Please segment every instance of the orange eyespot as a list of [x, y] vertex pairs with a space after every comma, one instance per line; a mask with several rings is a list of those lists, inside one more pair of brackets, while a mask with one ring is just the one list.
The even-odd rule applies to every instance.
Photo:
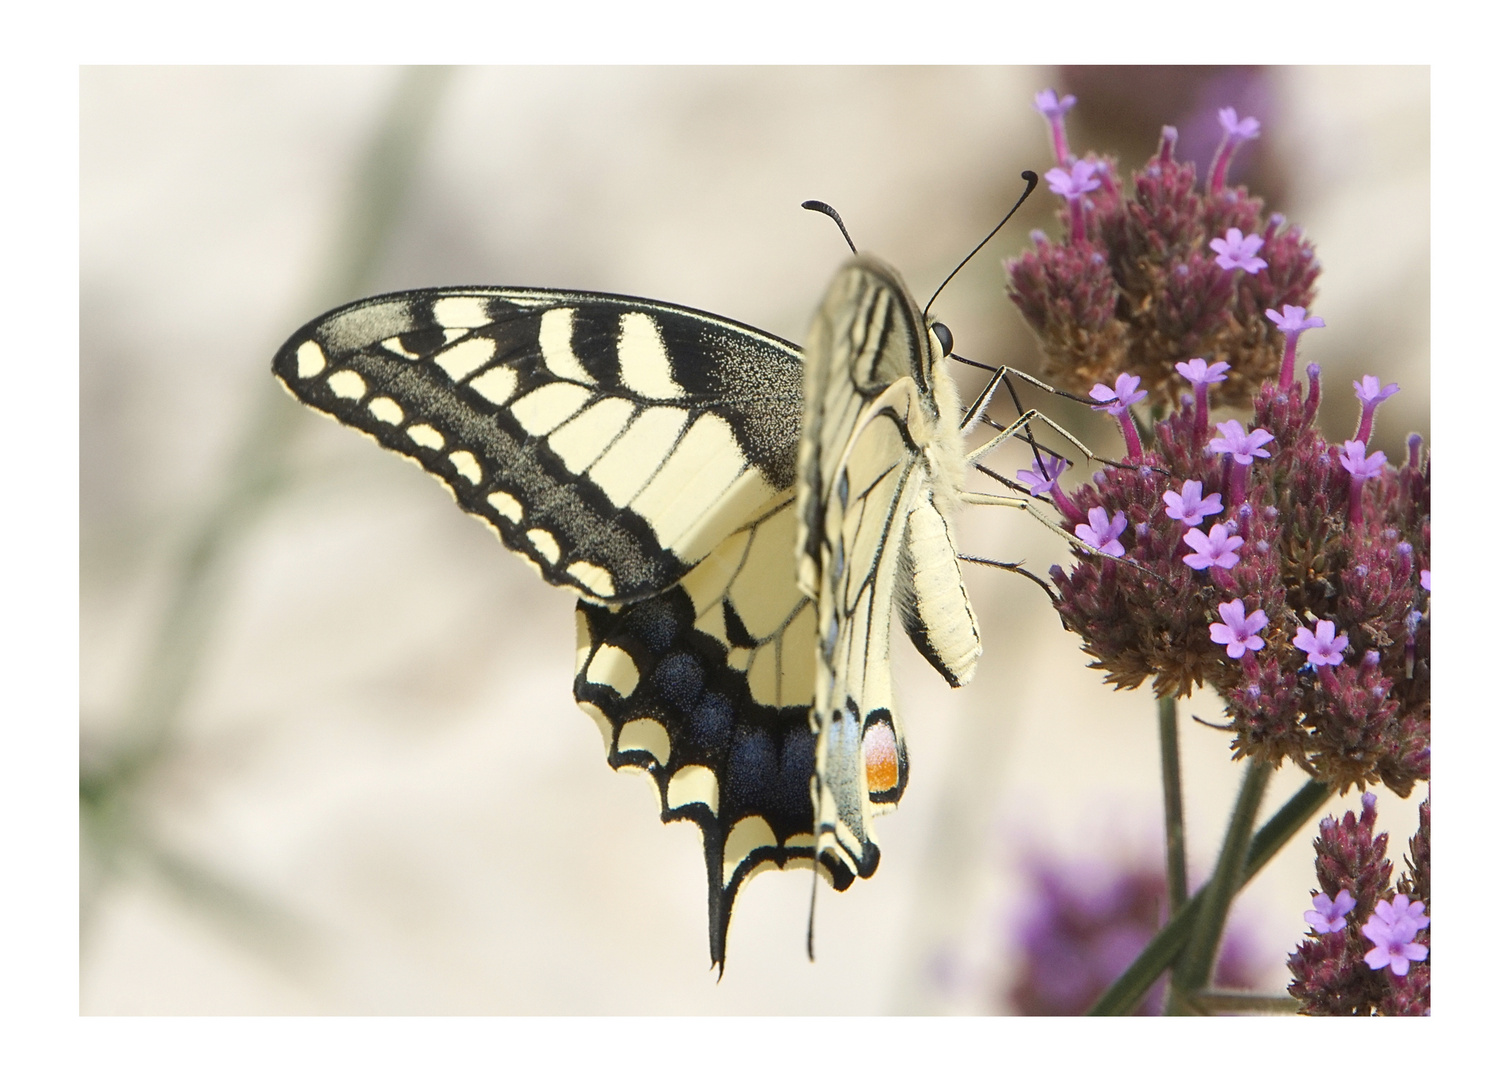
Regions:
[[899, 782], [899, 765], [895, 735], [890, 725], [885, 723], [876, 723], [866, 729], [863, 739], [862, 746], [866, 767], [867, 787], [872, 794], [881, 794], [895, 789]]

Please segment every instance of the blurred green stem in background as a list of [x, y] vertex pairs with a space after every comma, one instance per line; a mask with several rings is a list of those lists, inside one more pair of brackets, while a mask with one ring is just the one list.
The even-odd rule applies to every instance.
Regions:
[[[216, 912], [264, 926], [287, 921], [262, 902], [203, 867], [163, 848], [140, 812], [139, 799], [157, 766], [169, 755], [218, 624], [240, 546], [274, 499], [288, 487], [291, 454], [301, 412], [276, 385], [263, 362], [258, 362], [254, 413], [219, 485], [190, 529], [168, 584], [168, 600], [142, 666], [123, 708], [117, 741], [110, 747], [84, 747], [80, 776], [81, 882], [84, 892], [94, 894], [127, 867], [139, 867]], [[299, 319], [364, 294], [370, 287], [394, 229], [451, 71], [445, 67], [406, 68], [356, 171], [353, 188], [307, 311]], [[81, 921], [87, 921], [91, 896], [81, 897]]]

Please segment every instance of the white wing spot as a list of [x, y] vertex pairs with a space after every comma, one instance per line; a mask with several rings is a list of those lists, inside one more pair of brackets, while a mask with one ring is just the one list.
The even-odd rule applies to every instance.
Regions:
[[571, 347], [572, 333], [575, 308], [561, 307], [546, 311], [541, 315], [538, 340], [547, 369], [562, 379], [591, 385], [596, 382], [583, 366]]
[[324, 370], [327, 364], [326, 358], [319, 344], [313, 340], [308, 340], [301, 344], [296, 351], [297, 376], [302, 379], [311, 378]]
[[574, 383], [556, 382], [540, 387], [521, 398], [510, 408], [510, 412], [528, 434], [538, 436], [543, 435], [558, 427], [579, 410], [591, 396], [588, 390]]
[[341, 370], [328, 377], [327, 382], [331, 391], [338, 397], [359, 400], [365, 395], [367, 388], [364, 380], [357, 372], [349, 370]]
[[406, 359], [415, 360], [420, 359], [419, 355], [407, 349], [403, 344], [399, 335], [382, 340], [381, 345], [393, 353]]
[[589, 478], [601, 488], [615, 506], [626, 507], [666, 459], [673, 448], [686, 418], [684, 410], [667, 407], [654, 407], [644, 411], [596, 463], [589, 472]]
[[609, 397], [594, 403], [574, 418], [555, 430], [548, 438], [547, 444], [561, 459], [566, 468], [576, 474], [580, 474], [597, 460], [609, 444], [623, 431], [635, 408], [634, 404], [626, 398]]
[[598, 649], [586, 669], [585, 676], [591, 682], [612, 688], [622, 697], [629, 697], [638, 685], [639, 675], [638, 669], [633, 659], [628, 653], [616, 646], [604, 645]]
[[643, 312], [628, 312], [621, 316], [617, 353], [622, 384], [636, 394], [652, 400], [680, 399], [685, 392], [675, 379], [660, 331], [653, 319]]
[[435, 303], [433, 309], [433, 317], [438, 324], [447, 328], [474, 328], [487, 325], [491, 320], [486, 311], [483, 299], [479, 297], [454, 296], [442, 298]]
[[586, 561], [577, 561], [566, 567], [566, 573], [577, 580], [590, 592], [597, 596], [604, 597], [613, 595], [613, 578], [608, 570]]
[[470, 337], [434, 356], [434, 362], [443, 369], [452, 380], [459, 382], [486, 364], [493, 358], [496, 348], [494, 339], [487, 337]]
[[512, 397], [517, 387], [518, 380], [516, 371], [511, 366], [501, 365], [489, 370], [473, 379], [468, 385], [492, 404], [503, 405]]
[[763, 817], [750, 816], [742, 819], [734, 825], [726, 839], [723, 862], [724, 884], [728, 884], [741, 864], [758, 847], [777, 847], [775, 833]]
[[482, 472], [478, 461], [471, 452], [463, 450], [455, 452], [449, 455], [449, 459], [459, 475], [474, 485], [480, 484], [482, 477]]
[[611, 752], [613, 741], [613, 725], [598, 707], [587, 701], [578, 701], [579, 706], [595, 723], [598, 728], [604, 744], [604, 751], [606, 756]]
[[407, 428], [407, 433], [412, 441], [419, 445], [435, 450], [441, 449], [445, 444], [444, 438], [438, 430], [427, 424], [416, 424]]
[[398, 425], [405, 419], [403, 410], [393, 398], [383, 397], [378, 397], [370, 401], [368, 407], [370, 413], [381, 422], [392, 425]]
[[670, 750], [670, 740], [665, 727], [656, 720], [648, 718], [638, 718], [627, 723], [620, 729], [617, 742], [617, 748], [620, 752], [638, 750], [650, 753], [660, 765], [664, 765], [669, 758]]
[[517, 524], [522, 521], [523, 509], [519, 501], [512, 495], [506, 492], [499, 491], [491, 493], [486, 497], [486, 501], [503, 516]]
[[719, 798], [717, 778], [711, 769], [701, 765], [688, 765], [678, 770], [669, 783], [667, 793], [667, 808], [674, 809], [692, 803], [703, 803], [713, 814], [717, 815]]
[[559, 545], [553, 534], [546, 529], [536, 528], [527, 531], [526, 538], [536, 549], [548, 563], [554, 565], [560, 558], [561, 553]]

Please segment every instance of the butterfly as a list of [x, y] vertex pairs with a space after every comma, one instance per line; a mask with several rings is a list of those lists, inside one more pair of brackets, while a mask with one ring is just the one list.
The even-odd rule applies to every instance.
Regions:
[[747, 325], [676, 305], [610, 294], [522, 288], [436, 288], [377, 296], [335, 309], [304, 326], [276, 353], [273, 372], [297, 399], [418, 463], [550, 582], [577, 595], [576, 701], [600, 728], [610, 766], [648, 772], [659, 794], [662, 821], [692, 820], [701, 830], [708, 883], [710, 953], [722, 972], [733, 905], [743, 884], [760, 869], [812, 868], [838, 891], [875, 872], [880, 858], [872, 818], [896, 806], [908, 782], [908, 756], [891, 684], [889, 631], [894, 608], [915, 645], [952, 686], [969, 681], [981, 651], [979, 631], [959, 569], [950, 520], [960, 501], [1021, 502], [963, 492], [967, 464], [1005, 436], [966, 454], [958, 395], [948, 370], [949, 332], [923, 315], [895, 269], [860, 254], [840, 269], [819, 306], [805, 350]]

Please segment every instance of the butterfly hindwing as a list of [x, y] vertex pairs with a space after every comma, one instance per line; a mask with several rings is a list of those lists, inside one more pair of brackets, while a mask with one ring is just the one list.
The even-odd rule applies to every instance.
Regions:
[[[797, 589], [791, 561], [795, 535], [793, 501], [790, 492], [730, 537], [673, 587], [654, 597], [612, 609], [583, 601], [578, 606], [579, 646], [575, 696], [600, 725], [611, 766], [645, 769], [658, 792], [662, 821], [690, 820], [702, 831], [709, 888], [709, 926], [712, 960], [722, 966], [730, 918], [738, 891], [751, 874], [766, 868], [812, 867], [814, 814], [810, 792], [815, 740], [809, 721], [814, 682], [815, 605]], [[828, 855], [821, 867], [835, 888], [847, 888], [853, 876], [845, 865]]]
[[569, 587], [588, 599], [619, 603], [650, 596], [677, 580], [777, 493], [790, 488], [802, 405], [801, 356], [792, 345], [764, 333], [690, 309], [601, 294], [494, 288], [459, 288], [390, 294], [344, 306], [305, 326], [278, 353], [273, 370], [297, 398], [414, 460], [446, 485], [464, 509], [489, 523], [509, 547], [529, 560], [549, 583]]
[[814, 791], [818, 851], [836, 856], [858, 877], [873, 874], [879, 859], [869, 819], [899, 801], [907, 780], [907, 751], [892, 695], [889, 650], [892, 611], [897, 606], [919, 648], [956, 686], [970, 678], [980, 647], [976, 623], [960, 579], [948, 519], [959, 490], [964, 461], [958, 428], [959, 406], [937, 341], [895, 270], [861, 255], [837, 274], [816, 316], [807, 347], [805, 424], [798, 465], [798, 573], [801, 586], [817, 603], [820, 648], [812, 722], [816, 736]]

